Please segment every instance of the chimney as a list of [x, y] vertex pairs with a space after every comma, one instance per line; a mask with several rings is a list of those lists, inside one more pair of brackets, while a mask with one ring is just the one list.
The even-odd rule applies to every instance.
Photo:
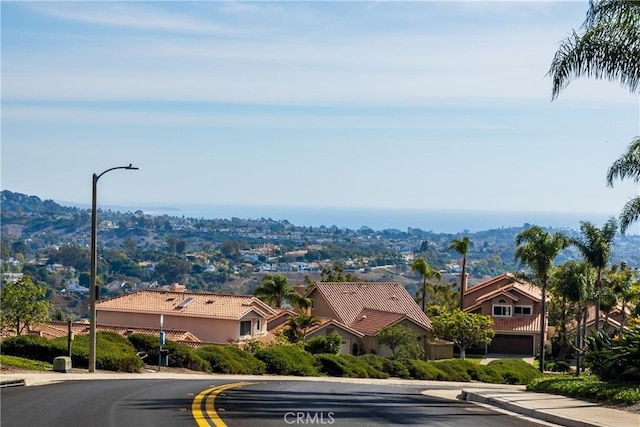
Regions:
[[468, 289], [468, 279], [469, 273], [467, 273], [465, 272], [462, 282], [462, 287], [463, 295]]
[[169, 291], [174, 292], [185, 292], [186, 286], [178, 283], [173, 283], [173, 284], [169, 286]]

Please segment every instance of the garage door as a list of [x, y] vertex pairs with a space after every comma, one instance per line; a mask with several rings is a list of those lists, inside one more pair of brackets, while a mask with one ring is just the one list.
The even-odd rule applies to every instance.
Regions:
[[489, 353], [509, 354], [528, 355], [534, 355], [533, 344], [533, 336], [502, 335], [496, 334], [488, 348]]

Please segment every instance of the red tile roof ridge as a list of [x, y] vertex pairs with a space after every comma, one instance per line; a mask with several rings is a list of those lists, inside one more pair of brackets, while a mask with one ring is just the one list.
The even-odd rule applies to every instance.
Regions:
[[[371, 289], [386, 292], [393, 291], [395, 292], [390, 294], [388, 299], [391, 299], [402, 305], [406, 311], [399, 311], [385, 310], [394, 313], [402, 313], [413, 319], [416, 323], [420, 324], [428, 329], [432, 328], [430, 320], [415, 302], [400, 282], [316, 282], [309, 292], [311, 292], [316, 289], [323, 295], [325, 300], [343, 324], [351, 324], [356, 318], [363, 308], [370, 308], [379, 311], [386, 300], [380, 298], [380, 295], [372, 295]], [[330, 291], [339, 287], [343, 288], [339, 294], [352, 296], [358, 291], [364, 292], [368, 289], [369, 297], [366, 302], [361, 298], [351, 302], [355, 304], [357, 301], [359, 307], [351, 307], [358, 311], [350, 310], [346, 307], [346, 303], [338, 306], [338, 300], [334, 299]], [[383, 308], [390, 308], [388, 305]]]
[[511, 272], [506, 272], [498, 276], [491, 278], [479, 283], [474, 286], [468, 288], [465, 294], [469, 294], [477, 291], [502, 280], [507, 279], [516, 281], [517, 279]]

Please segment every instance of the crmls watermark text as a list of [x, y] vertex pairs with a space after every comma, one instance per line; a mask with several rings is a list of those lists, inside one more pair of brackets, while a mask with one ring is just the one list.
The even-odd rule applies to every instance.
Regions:
[[297, 424], [295, 425], [301, 424], [308, 425], [306, 424], [315, 425], [329, 425], [335, 423], [334, 412], [313, 412], [315, 413], [307, 412], [287, 412], [284, 416], [284, 420], [286, 424], [292, 425]]

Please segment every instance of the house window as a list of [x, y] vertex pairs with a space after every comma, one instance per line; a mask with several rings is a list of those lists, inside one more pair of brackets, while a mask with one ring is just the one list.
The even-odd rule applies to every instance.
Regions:
[[514, 306], [514, 314], [517, 315], [531, 315], [532, 313], [532, 307], [530, 306]]
[[314, 309], [314, 301], [311, 297], [310, 302], [310, 308], [313, 309]]
[[251, 328], [252, 322], [250, 321], [241, 321], [240, 324], [240, 336], [244, 336], [251, 335]]
[[256, 331], [261, 331], [261, 321], [262, 320], [258, 319], [256, 321]]
[[494, 305], [493, 308], [493, 316], [502, 317], [507, 317], [511, 316], [511, 306], [507, 305]]

